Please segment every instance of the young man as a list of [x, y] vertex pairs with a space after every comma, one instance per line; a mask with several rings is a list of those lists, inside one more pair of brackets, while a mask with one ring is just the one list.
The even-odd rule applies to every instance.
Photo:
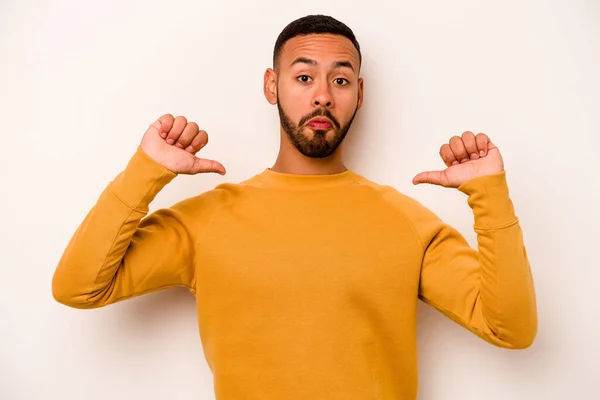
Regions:
[[275, 45], [273, 65], [264, 75], [264, 93], [270, 104], [277, 104], [281, 122], [281, 148], [275, 164], [242, 183], [227, 183], [146, 216], [155, 195], [179, 174], [214, 172], [225, 174], [225, 168], [216, 161], [197, 158], [195, 154], [207, 143], [207, 133], [181, 116], [163, 115], [149, 127], [125, 169], [109, 184], [73, 236], [53, 277], [53, 294], [58, 302], [77, 308], [95, 308], [171, 286], [186, 286], [196, 297], [200, 333], [206, 359], [213, 373], [217, 400], [260, 399], [415, 399], [417, 394], [416, 310], [418, 298], [493, 345], [520, 350], [531, 345], [537, 333], [537, 314], [533, 282], [520, 227], [510, 199], [501, 154], [485, 134], [465, 132], [442, 146], [440, 152], [447, 169], [418, 174], [413, 182], [436, 184], [464, 191], [474, 214], [479, 250], [471, 248], [462, 235], [416, 201], [390, 187], [375, 183], [343, 166], [341, 144], [363, 99], [360, 47], [349, 27], [328, 16], [309, 16], [293, 22], [282, 31]]

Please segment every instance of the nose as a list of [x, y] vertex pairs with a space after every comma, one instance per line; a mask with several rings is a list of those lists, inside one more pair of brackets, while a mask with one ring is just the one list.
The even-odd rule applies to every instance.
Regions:
[[318, 107], [322, 107], [331, 108], [334, 106], [334, 100], [329, 88], [328, 82], [324, 81], [317, 85], [312, 102], [314, 106]]

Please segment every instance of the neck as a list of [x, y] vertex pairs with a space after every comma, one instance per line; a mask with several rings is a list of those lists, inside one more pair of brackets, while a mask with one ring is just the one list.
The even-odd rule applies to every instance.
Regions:
[[274, 164], [270, 169], [271, 171], [290, 174], [305, 175], [318, 175], [335, 174], [343, 172], [347, 170], [343, 163], [342, 156], [342, 143], [333, 154], [325, 158], [316, 158], [308, 157], [300, 153], [290, 141], [285, 132], [281, 132], [280, 149], [276, 160]]

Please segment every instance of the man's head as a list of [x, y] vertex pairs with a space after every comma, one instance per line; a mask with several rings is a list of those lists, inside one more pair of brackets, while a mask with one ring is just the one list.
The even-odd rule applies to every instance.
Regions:
[[331, 17], [319, 15], [311, 15], [293, 21], [280, 34], [276, 42], [273, 55], [273, 69], [269, 69], [265, 72], [264, 91], [269, 102], [278, 106], [281, 126], [294, 146], [306, 157], [323, 158], [333, 154], [343, 140], [350, 127], [356, 112], [362, 106], [363, 80], [359, 76], [362, 59], [358, 42], [349, 27]]

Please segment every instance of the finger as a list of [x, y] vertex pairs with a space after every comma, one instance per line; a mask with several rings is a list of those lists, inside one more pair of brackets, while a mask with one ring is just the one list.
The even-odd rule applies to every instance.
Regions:
[[178, 148], [184, 149], [189, 146], [194, 138], [197, 134], [199, 130], [198, 125], [194, 122], [189, 122], [185, 127], [181, 135], [175, 144]]
[[172, 127], [174, 120], [174, 116], [168, 113], [160, 117], [157, 122], [160, 124], [159, 133], [162, 138], [166, 138], [169, 131]]
[[194, 138], [189, 146], [184, 149], [194, 154], [196, 153], [205, 146], [208, 142], [208, 136], [205, 130], [200, 130]]
[[477, 146], [476, 141], [475, 135], [471, 131], [467, 131], [462, 134], [462, 140], [466, 150], [469, 157], [474, 160], [479, 158], [479, 154]]
[[456, 159], [454, 155], [454, 154], [450, 148], [449, 144], [443, 144], [440, 149], [440, 153], [439, 153], [445, 164], [449, 167], [453, 165], [460, 163]]
[[413, 179], [413, 184], [418, 184], [425, 183], [443, 186], [445, 186], [445, 182], [446, 180], [443, 171], [425, 171], [427, 172], [422, 172], [416, 175]]
[[[157, 131], [155, 132], [159, 135], [164, 138], [166, 135], [172, 124], [172, 117], [170, 114], [165, 114], [158, 119], [153, 123], [149, 127], [152, 128]], [[168, 117], [171, 117], [170, 121]]]
[[196, 157], [194, 165], [192, 168], [192, 173], [208, 173], [212, 172], [217, 173], [224, 175], [226, 174], [226, 170], [222, 164], [214, 160], [205, 159]]
[[489, 146], [488, 144], [490, 141], [489, 137], [484, 133], [478, 133], [476, 137], [476, 141], [477, 147], [479, 151], [479, 155], [483, 157], [483, 156], [487, 155], [488, 149], [489, 151]]
[[456, 159], [461, 163], [465, 162], [469, 160], [468, 155], [463, 142], [459, 136], [453, 136], [450, 140], [450, 147]]
[[174, 121], [172, 128], [170, 129], [166, 138], [166, 142], [171, 145], [172, 145], [178, 140], [187, 124], [187, 119], [183, 116], [177, 116]]

